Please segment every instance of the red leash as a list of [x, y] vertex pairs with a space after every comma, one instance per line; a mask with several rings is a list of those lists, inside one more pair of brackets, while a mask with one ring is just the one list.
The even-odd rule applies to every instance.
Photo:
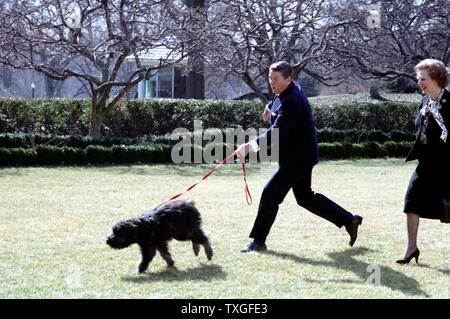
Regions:
[[[204, 180], [205, 180], [221, 166], [236, 155], [236, 151], [230, 155], [223, 160], [212, 170], [205, 175], [198, 181], [190, 186], [184, 191], [177, 194], [168, 199], [168, 201], [175, 199], [191, 190], [198, 184]], [[252, 199], [246, 178], [245, 161], [242, 161], [242, 169], [243, 173], [244, 183], [245, 184], [244, 189], [246, 197], [247, 204], [250, 205], [252, 204]]]

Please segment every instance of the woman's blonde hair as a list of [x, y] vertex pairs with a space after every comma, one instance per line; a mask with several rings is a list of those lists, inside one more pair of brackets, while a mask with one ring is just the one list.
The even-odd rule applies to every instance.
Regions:
[[417, 74], [420, 71], [428, 71], [430, 78], [437, 82], [438, 85], [442, 88], [447, 87], [449, 80], [449, 76], [448, 71], [444, 63], [438, 60], [434, 59], [424, 59], [414, 67]]

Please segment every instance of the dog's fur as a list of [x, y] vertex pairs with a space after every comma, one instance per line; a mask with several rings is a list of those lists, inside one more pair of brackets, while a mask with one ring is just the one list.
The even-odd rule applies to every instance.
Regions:
[[155, 255], [157, 249], [168, 266], [173, 266], [174, 262], [168, 248], [168, 241], [175, 239], [181, 241], [192, 241], [194, 253], [198, 256], [201, 244], [204, 247], [207, 258], [211, 260], [213, 253], [210, 243], [207, 237], [201, 229], [201, 218], [199, 212], [192, 201], [177, 200], [172, 200], [157, 207], [139, 217], [133, 218], [119, 222], [113, 228], [113, 234], [108, 237], [106, 242], [111, 248], [122, 249], [136, 243], [141, 247], [142, 259], [138, 267], [138, 272], [142, 273], [147, 269], [149, 264]]

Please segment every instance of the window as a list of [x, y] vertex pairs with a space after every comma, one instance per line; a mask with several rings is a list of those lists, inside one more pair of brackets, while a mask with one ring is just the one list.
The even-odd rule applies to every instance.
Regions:
[[139, 85], [138, 98], [185, 98], [186, 90], [186, 77], [182, 75], [180, 70], [175, 67], [165, 67], [160, 69], [153, 72], [149, 80], [142, 81]]

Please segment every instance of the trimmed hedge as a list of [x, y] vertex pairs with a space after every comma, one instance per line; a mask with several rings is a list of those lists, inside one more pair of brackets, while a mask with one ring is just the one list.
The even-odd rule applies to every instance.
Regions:
[[[41, 145], [31, 149], [15, 148], [0, 148], [0, 166], [20, 166], [43, 165], [71, 165], [104, 164], [145, 163], [167, 163], [172, 162], [171, 157], [172, 147], [164, 144], [159, 144], [152, 146], [135, 146], [115, 145], [111, 147], [106, 147], [95, 145], [91, 145], [84, 149], [80, 149], [68, 147], [60, 147], [48, 145]], [[344, 143], [323, 143], [319, 144], [319, 154], [322, 159], [369, 158], [390, 157], [405, 157], [412, 146], [413, 142], [398, 142], [389, 141], [382, 144], [375, 142], [371, 142], [358, 144]], [[215, 155], [212, 148], [216, 146], [215, 150], [219, 150], [219, 155], [227, 156], [231, 152], [232, 146], [225, 144], [215, 144], [204, 147], [203, 151], [207, 154]], [[190, 147], [191, 155], [188, 161], [193, 162], [194, 147]]]
[[0, 148], [0, 166], [30, 166], [38, 164], [37, 155], [36, 151], [32, 149], [20, 149], [22, 148], [16, 149], [12, 148], [8, 149], [4, 148]]
[[85, 148], [94, 145], [108, 147], [115, 145], [148, 145], [161, 143], [170, 145], [176, 142], [171, 140], [169, 135], [159, 136], [148, 135], [137, 138], [102, 137], [95, 138], [88, 136], [69, 136], [65, 135], [61, 136], [43, 134], [5, 133], [0, 135], [0, 147], [11, 148], [30, 148], [39, 145], [49, 145], [61, 147], [66, 146], [76, 148]]
[[[4, 134], [0, 134], [0, 147], [9, 148], [31, 148], [40, 145], [51, 145], [61, 147], [85, 148], [92, 145], [107, 147], [118, 145], [132, 145], [141, 146], [157, 144], [175, 145], [179, 140], [172, 140], [170, 135], [168, 134], [162, 136], [150, 135], [134, 138], [105, 137], [95, 138], [87, 136], [61, 136], [41, 134], [8, 133]], [[403, 132], [396, 130], [386, 133], [379, 130], [358, 130], [354, 129], [348, 130], [344, 130], [323, 129], [317, 131], [319, 143], [333, 143], [337, 142], [344, 143], [362, 143], [372, 141], [382, 143], [387, 141], [402, 142], [415, 140], [415, 134], [412, 132]], [[221, 130], [222, 140], [227, 142], [227, 130]], [[204, 140], [200, 137], [204, 145], [211, 144], [209, 140]]]
[[62, 99], [24, 99], [0, 98], [0, 132], [11, 133], [49, 133], [59, 135], [87, 135], [89, 131], [89, 120], [90, 100]]
[[320, 158], [329, 159], [365, 158], [401, 157], [406, 157], [414, 142], [398, 142], [388, 141], [382, 144], [375, 142], [362, 143], [358, 144], [344, 143], [319, 143], [319, 152]]
[[[119, 102], [114, 109], [110, 110], [102, 130], [105, 136], [135, 137], [152, 134], [157, 135], [163, 135], [181, 127], [193, 131], [195, 119], [202, 121], [203, 128], [234, 128], [240, 126], [245, 128], [262, 126], [262, 113], [263, 107], [260, 103], [252, 101], [194, 100], [155, 99], [141, 100], [131, 100], [127, 99]], [[60, 99], [31, 99], [33, 100], [0, 98], [0, 132], [9, 133], [39, 133], [59, 135], [88, 135], [89, 122], [90, 100]]]
[[355, 143], [376, 142], [383, 143], [389, 141], [400, 142], [413, 141], [415, 140], [415, 136], [414, 132], [410, 131], [406, 131], [394, 130], [390, 132], [384, 132], [380, 130], [374, 130], [376, 129], [368, 130], [350, 129], [346, 130], [322, 129], [317, 130], [318, 138], [319, 142], [324, 143], [333, 143], [337, 142], [346, 143]]
[[375, 100], [340, 101], [337, 99], [335, 103], [326, 105], [319, 103], [316, 105], [312, 104], [316, 125], [318, 129], [331, 128], [337, 130], [346, 130], [350, 129], [363, 130], [380, 130], [384, 132], [390, 132], [394, 130], [407, 131], [414, 131], [414, 120], [420, 101], [373, 101]]
[[19, 166], [42, 165], [72, 165], [130, 163], [165, 163], [170, 162], [171, 147], [160, 144], [153, 146], [114, 146], [109, 148], [101, 146], [89, 146], [85, 149], [79, 149], [68, 147], [59, 147], [48, 145], [40, 145], [33, 149], [13, 148], [0, 148], [0, 166]]
[[[194, 119], [201, 120], [203, 129], [210, 128], [217, 128], [221, 129], [241, 127], [245, 129], [263, 127], [262, 116], [263, 105], [257, 101], [183, 100], [159, 99], [147, 100], [123, 100], [113, 109], [109, 113], [104, 123], [103, 134], [107, 136], [133, 137], [148, 135], [162, 135], [171, 133], [174, 129], [184, 127], [190, 131], [194, 130]], [[60, 135], [84, 136], [88, 134], [90, 100], [56, 99], [38, 99], [26, 100], [2, 98], [0, 102], [0, 132], [9, 133], [34, 133]], [[385, 132], [396, 130], [404, 132], [412, 132], [414, 128], [414, 117], [417, 110], [418, 103], [401, 101], [374, 102], [370, 100], [342, 101], [336, 98], [335, 102], [328, 104], [311, 101], [313, 111], [318, 129], [353, 130], [379, 130]]]

